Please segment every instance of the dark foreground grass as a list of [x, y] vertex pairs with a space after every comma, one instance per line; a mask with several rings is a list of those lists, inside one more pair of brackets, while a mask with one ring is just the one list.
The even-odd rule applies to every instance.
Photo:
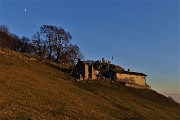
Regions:
[[[46, 62], [42, 62], [38, 60], [38, 57], [36, 57], [7, 50], [5, 50], [5, 53], [0, 52], [0, 120], [17, 120], [34, 120], [38, 119], [43, 120], [76, 119], [99, 119], [108, 120], [112, 119], [133, 120], [176, 120], [180, 119], [180, 108], [179, 104], [152, 90], [143, 90], [131, 88], [127, 88], [119, 83], [106, 81], [98, 81], [78, 82], [74, 81], [72, 77], [62, 72], [58, 65], [46, 60]], [[29, 58], [37, 58], [35, 59], [31, 59]]]

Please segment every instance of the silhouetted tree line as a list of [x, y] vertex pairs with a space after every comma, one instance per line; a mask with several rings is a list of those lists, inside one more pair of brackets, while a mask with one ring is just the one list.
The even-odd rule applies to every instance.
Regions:
[[8, 28], [4, 25], [0, 25], [0, 47], [1, 45], [3, 51], [4, 48], [8, 48], [15, 51], [27, 53], [33, 53], [33, 50], [34, 46], [29, 42], [30, 40], [29, 38], [25, 37], [20, 38], [20, 37], [16, 35], [9, 32]]
[[4, 25], [0, 25], [0, 45], [2, 49], [7, 48], [20, 52], [28, 53], [31, 54], [35, 54], [39, 56], [41, 57], [39, 58], [47, 58], [52, 60], [56, 62], [63, 63], [73, 63], [77, 62], [78, 59], [83, 59], [84, 56], [83, 55], [80, 50], [78, 46], [76, 45], [71, 44], [70, 41], [72, 38], [72, 37], [69, 32], [66, 32], [63, 28], [50, 25], [45, 25], [41, 26], [39, 31], [35, 34], [33, 36], [31, 40], [29, 38], [25, 37], [20, 38], [20, 37], [16, 35], [9, 32], [8, 28]]

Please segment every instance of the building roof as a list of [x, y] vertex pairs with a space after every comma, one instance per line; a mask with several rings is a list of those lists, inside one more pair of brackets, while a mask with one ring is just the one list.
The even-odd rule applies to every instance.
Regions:
[[[94, 69], [99, 71], [108, 72], [106, 71], [111, 71], [122, 74], [138, 75], [141, 76], [148, 76], [146, 74], [142, 73], [134, 72], [126, 71], [121, 67], [117, 65], [105, 63], [96, 63], [90, 60], [88, 61], [78, 61], [78, 63], [81, 63], [89, 65], [93, 65]], [[100, 68], [99, 65], [111, 65], [111, 67], [107, 67], [107, 69]], [[113, 66], [115, 67], [112, 67]]]
[[144, 76], [148, 76], [146, 74], [142, 73], [135, 72], [123, 71], [113, 70], [109, 70], [111, 71], [122, 74], [126, 74], [135, 75]]

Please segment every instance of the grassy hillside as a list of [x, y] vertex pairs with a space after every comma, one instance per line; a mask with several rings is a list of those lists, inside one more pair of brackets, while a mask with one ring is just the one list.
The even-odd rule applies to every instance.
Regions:
[[37, 59], [39, 58], [34, 56], [13, 52], [14, 51], [5, 50], [5, 52], [0, 51], [0, 119], [14, 120], [18, 119], [21, 120], [36, 119], [40, 120], [79, 119], [98, 119], [108, 120], [112, 119], [133, 120], [153, 120], [151, 119], [160, 120], [176, 120], [180, 119], [180, 105], [172, 100], [167, 98], [160, 94], [154, 91], [146, 90], [142, 90], [125, 87], [120, 84], [115, 82], [101, 81], [77, 82], [71, 77], [67, 74], [62, 72], [60, 68], [55, 64], [51, 63], [50, 61], [42, 62]]

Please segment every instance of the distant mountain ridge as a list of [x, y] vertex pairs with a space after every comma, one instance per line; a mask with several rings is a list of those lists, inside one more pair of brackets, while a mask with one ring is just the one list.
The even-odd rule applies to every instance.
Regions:
[[176, 101], [179, 103], [180, 103], [180, 94], [167, 93], [161, 93], [167, 97], [171, 97]]

